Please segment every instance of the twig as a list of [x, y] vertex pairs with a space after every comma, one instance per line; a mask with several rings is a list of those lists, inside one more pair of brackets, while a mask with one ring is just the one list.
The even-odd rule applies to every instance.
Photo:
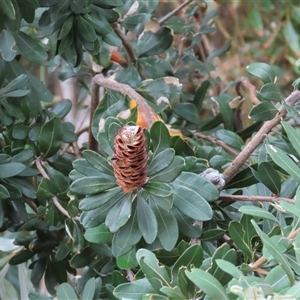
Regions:
[[76, 157], [77, 158], [81, 158], [79, 147], [77, 143], [78, 142], [73, 142], [72, 145], [73, 150]]
[[82, 128], [75, 132], [76, 135], [79, 136], [90, 129], [88, 128], [90, 127], [86, 126]]
[[241, 84], [242, 85], [249, 91], [249, 96], [252, 104], [254, 105], [258, 105], [260, 102], [258, 98], [256, 96], [256, 87], [250, 83], [249, 79], [248, 78], [244, 76], [245, 77], [241, 77], [236, 80], [236, 91], [238, 95], [242, 98], [244, 98], [244, 94], [241, 88]]
[[128, 96], [132, 99], [134, 99], [139, 107], [143, 112], [145, 116], [145, 120], [147, 124], [147, 126], [148, 130], [155, 121], [153, 111], [151, 107], [147, 103], [146, 99], [139, 94], [131, 87], [125, 84], [119, 83], [110, 79], [103, 78], [101, 75], [97, 75], [93, 77], [92, 92], [92, 98], [96, 98], [99, 95], [94, 93], [98, 90], [99, 90], [99, 86], [103, 86], [105, 88], [119, 92]]
[[220, 195], [219, 198], [219, 200], [230, 201], [242, 201], [261, 202], [267, 202], [278, 203], [279, 201], [283, 201], [288, 203], [295, 204], [295, 200], [287, 198], [277, 197], [259, 196], [240, 195]]
[[128, 269], [124, 272], [126, 272], [126, 277], [128, 281], [133, 282], [134, 280], [134, 276], [135, 276], [132, 270], [130, 269]]
[[[57, 208], [60, 212], [69, 218], [70, 218], [70, 216], [65, 208], [61, 206], [57, 197], [55, 195], [52, 199], [53, 203]], [[49, 179], [50, 179], [48, 175], [44, 169], [41, 162], [41, 158], [39, 156], [36, 160], [36, 166], [39, 171], [44, 178]], [[75, 217], [73, 219], [79, 220], [79, 218]]]
[[117, 25], [114, 28], [115, 33], [117, 34], [122, 41], [122, 43], [127, 53], [129, 60], [129, 64], [133, 63], [134, 64], [136, 63], [137, 59], [136, 55], [131, 43], [130, 42], [124, 34]]
[[195, 131], [192, 133], [198, 138], [206, 140], [211, 142], [212, 143], [222, 147], [223, 149], [232, 154], [235, 156], [238, 156], [239, 154], [239, 152], [232, 148], [222, 141], [217, 139], [203, 134]]
[[[253, 152], [264, 139], [267, 134], [278, 124], [280, 123], [282, 119], [286, 116], [287, 112], [283, 104], [279, 109], [277, 114], [271, 121], [266, 121], [257, 133], [241, 152], [227, 168], [223, 173], [226, 184], [230, 181], [240, 168], [246, 161]], [[285, 105], [293, 106], [296, 102], [300, 100], [300, 91], [296, 91], [291, 94], [285, 99]]]
[[35, 203], [30, 199], [24, 198], [21, 199], [36, 213], [37, 213], [37, 207]]
[[186, 6], [192, 2], [194, 0], [187, 0], [166, 15], [161, 18], [158, 22], [159, 22], [159, 25], [162, 25], [173, 16], [178, 12], [184, 8]]

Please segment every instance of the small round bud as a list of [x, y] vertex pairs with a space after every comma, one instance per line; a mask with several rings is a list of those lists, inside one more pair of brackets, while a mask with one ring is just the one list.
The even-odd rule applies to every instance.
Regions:
[[212, 168], [211, 168], [206, 169], [206, 170], [199, 174], [201, 176], [212, 183], [213, 184], [219, 189], [217, 190], [222, 190], [225, 185], [225, 180], [223, 174], [219, 172], [219, 171]]

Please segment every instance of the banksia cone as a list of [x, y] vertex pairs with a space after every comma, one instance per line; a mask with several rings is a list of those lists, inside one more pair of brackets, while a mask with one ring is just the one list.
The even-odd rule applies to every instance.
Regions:
[[114, 141], [114, 155], [111, 160], [111, 164], [113, 168], [116, 179], [116, 183], [122, 188], [125, 193], [129, 193], [144, 185], [147, 180], [147, 163], [148, 157], [146, 148], [145, 144], [146, 138], [141, 127], [137, 126], [128, 126], [128, 125], [119, 129], [118, 134]]

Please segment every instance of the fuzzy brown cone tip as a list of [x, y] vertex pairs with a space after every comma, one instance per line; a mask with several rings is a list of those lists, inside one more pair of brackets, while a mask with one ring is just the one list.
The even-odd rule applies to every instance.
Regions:
[[111, 164], [113, 168], [116, 179], [116, 183], [122, 188], [125, 193], [129, 193], [144, 185], [147, 180], [147, 163], [148, 157], [145, 142], [146, 142], [146, 138], [141, 127], [137, 126], [128, 126], [128, 125], [119, 129], [118, 134], [114, 141], [114, 155], [111, 160]]

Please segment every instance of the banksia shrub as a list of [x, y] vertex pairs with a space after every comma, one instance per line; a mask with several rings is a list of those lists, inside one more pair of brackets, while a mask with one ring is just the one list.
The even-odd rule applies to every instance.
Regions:
[[119, 129], [118, 134], [114, 140], [114, 155], [111, 160], [111, 164], [113, 168], [116, 179], [116, 183], [122, 188], [125, 193], [130, 193], [138, 188], [143, 186], [147, 180], [147, 163], [148, 157], [146, 148], [145, 144], [146, 138], [141, 127], [137, 126], [128, 126], [128, 125]]

